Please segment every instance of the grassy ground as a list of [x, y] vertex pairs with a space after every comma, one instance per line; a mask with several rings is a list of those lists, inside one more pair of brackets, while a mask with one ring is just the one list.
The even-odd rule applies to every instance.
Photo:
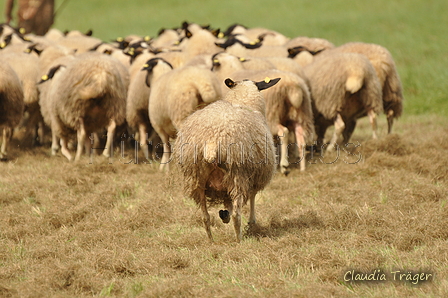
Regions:
[[[276, 175], [270, 186], [257, 197], [258, 226], [246, 232], [244, 242], [236, 245], [232, 227], [221, 223], [216, 210], [212, 208], [214, 244], [209, 244], [200, 220], [201, 213], [190, 199], [182, 197], [180, 179], [175, 174], [165, 175], [157, 172], [157, 165], [122, 164], [117, 151], [112, 161], [96, 157], [91, 161], [86, 157], [77, 164], [69, 163], [62, 157], [50, 158], [48, 148], [28, 149], [17, 143], [11, 150], [11, 161], [0, 165], [0, 297], [78, 297], [101, 296], [130, 297], [170, 297], [174, 296], [253, 297], [446, 297], [448, 293], [448, 206], [448, 99], [447, 21], [444, 13], [448, 8], [446, 1], [326, 1], [187, 1], [91, 1], [69, 1], [58, 17], [55, 26], [60, 29], [94, 30], [94, 35], [105, 40], [129, 34], [155, 35], [160, 28], [177, 26], [184, 20], [225, 28], [235, 22], [274, 29], [291, 37], [303, 35], [327, 38], [337, 45], [351, 41], [374, 42], [387, 47], [395, 58], [403, 83], [406, 98], [404, 116], [396, 124], [393, 135], [386, 136], [384, 116], [380, 117], [380, 140], [372, 142], [367, 122], [362, 120], [352, 139], [361, 143], [352, 156], [342, 150], [339, 156], [315, 157], [304, 174], [294, 169], [288, 177]], [[347, 282], [351, 271], [370, 273], [379, 270], [386, 274], [387, 282]], [[428, 282], [393, 281], [393, 272], [400, 270], [414, 278], [417, 272], [432, 274]], [[249, 216], [245, 207], [244, 221]]]
[[[218, 216], [218, 209], [211, 209], [215, 244], [209, 244], [201, 220], [201, 213], [191, 200], [181, 195], [181, 179], [175, 174], [166, 175], [158, 172], [157, 165], [122, 164], [117, 151], [111, 160], [84, 157], [79, 163], [68, 163], [63, 157], [50, 157], [47, 149], [15, 149], [10, 162], [1, 164], [0, 196], [0, 297], [76, 297], [99, 296], [132, 297], [243, 297], [327, 297], [331, 296], [342, 297], [443, 297], [448, 295], [448, 232], [448, 157], [448, 121], [440, 117], [407, 116], [396, 124], [396, 134], [385, 136], [385, 121], [381, 121], [381, 138], [377, 141], [370, 140], [370, 130], [366, 121], [361, 122], [352, 141], [361, 143], [351, 155], [345, 152], [324, 157], [316, 156], [304, 174], [294, 169], [287, 178], [277, 174], [271, 184], [257, 198], [258, 226], [247, 230], [243, 242], [236, 244], [232, 225], [223, 225]], [[368, 274], [380, 269], [388, 280], [381, 282], [349, 282], [351, 269]], [[394, 271], [412, 272], [412, 279], [418, 273], [432, 274], [428, 281], [392, 281]], [[243, 218], [246, 223], [249, 209], [245, 206]], [[132, 156], [132, 149], [124, 152]]]

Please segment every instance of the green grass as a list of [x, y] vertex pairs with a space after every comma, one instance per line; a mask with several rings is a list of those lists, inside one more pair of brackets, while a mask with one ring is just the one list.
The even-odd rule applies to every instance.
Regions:
[[[448, 117], [448, 56], [446, 52], [448, 45], [448, 20], [445, 15], [448, 10], [448, 2], [444, 0], [394, 0], [358, 1], [338, 0], [326, 1], [296, 0], [274, 1], [270, 0], [188, 1], [173, 0], [157, 1], [138, 0], [130, 1], [68, 0], [59, 12], [54, 26], [62, 30], [73, 29], [84, 31], [93, 29], [95, 36], [107, 41], [117, 37], [132, 34], [156, 36], [159, 29], [177, 27], [185, 20], [202, 24], [209, 24], [215, 28], [225, 29], [233, 23], [240, 23], [250, 27], [260, 26], [279, 31], [289, 37], [302, 36], [319, 37], [327, 39], [337, 45], [352, 41], [359, 41], [379, 44], [389, 49], [397, 64], [404, 88], [406, 114], [436, 114]], [[56, 0], [56, 7], [60, 6], [64, 0]]]

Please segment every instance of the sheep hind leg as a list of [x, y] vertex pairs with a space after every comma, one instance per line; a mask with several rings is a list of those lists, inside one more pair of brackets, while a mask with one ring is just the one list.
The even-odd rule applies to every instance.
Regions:
[[394, 111], [392, 110], [388, 110], [387, 116], [388, 128], [388, 133], [389, 135], [392, 131], [392, 128], [394, 120]]
[[147, 140], [148, 138], [148, 133], [146, 132], [146, 128], [144, 124], [140, 122], [139, 127], [139, 135], [140, 145], [143, 152], [146, 160], [149, 160], [149, 148]]
[[368, 115], [370, 123], [372, 127], [372, 137], [373, 139], [377, 139], [377, 117], [375, 112], [372, 109], [368, 111]]
[[298, 148], [298, 151], [300, 159], [300, 169], [301, 171], [305, 171], [306, 166], [305, 153], [305, 146], [306, 146], [305, 142], [305, 138], [303, 128], [300, 124], [296, 124], [295, 127], [295, 132], [296, 140]]
[[116, 124], [115, 120], [111, 119], [107, 128], [107, 131], [106, 144], [102, 154], [106, 157], [110, 157], [112, 154], [112, 149], [113, 139], [115, 134], [116, 128]]
[[255, 199], [256, 193], [252, 193], [254, 194], [251, 194], [249, 199], [250, 207], [249, 224], [249, 225], [253, 225], [256, 224], [255, 206]]
[[166, 135], [162, 134], [160, 135], [163, 145], [163, 150], [162, 161], [161, 159], [159, 170], [162, 171], [164, 170], [169, 171], [169, 164], [171, 153], [171, 147], [169, 143], [169, 137]]
[[345, 128], [345, 124], [340, 114], [338, 113], [335, 121], [334, 122], [335, 129], [331, 140], [329, 145], [327, 148], [327, 152], [333, 152], [337, 143], [337, 141], [341, 135]]
[[236, 199], [234, 201], [234, 211], [233, 218], [234, 226], [236, 237], [237, 242], [241, 242], [242, 238], [241, 221], [241, 213], [243, 198], [241, 195], [238, 195]]
[[77, 148], [75, 157], [75, 161], [79, 161], [83, 152], [86, 140], [87, 134], [85, 128], [84, 123], [82, 118], [80, 118], [79, 123], [79, 128], [77, 131]]
[[61, 151], [62, 155], [66, 157], [69, 161], [72, 161], [72, 156], [69, 151], [67, 147], [67, 140], [65, 138], [61, 138], [60, 141]]
[[9, 127], [4, 127], [3, 130], [2, 144], [0, 152], [0, 160], [2, 161], [6, 161], [7, 159], [7, 151], [11, 135], [12, 135], [12, 129]]
[[211, 227], [210, 214], [208, 213], [207, 206], [207, 201], [205, 196], [205, 192], [203, 190], [198, 190], [199, 200], [199, 201], [201, 205], [201, 209], [203, 214], [203, 220], [204, 226], [206, 230], [207, 235], [210, 241], [212, 242], [214, 241], [213, 238], [211, 231]]
[[288, 165], [289, 167], [288, 156], [288, 143], [287, 145], [288, 140], [288, 136], [289, 132], [287, 128], [279, 124], [278, 126], [278, 130], [277, 135], [285, 139], [281, 140], [280, 141], [280, 169], [281, 173], [285, 175], [285, 176], [289, 174]]

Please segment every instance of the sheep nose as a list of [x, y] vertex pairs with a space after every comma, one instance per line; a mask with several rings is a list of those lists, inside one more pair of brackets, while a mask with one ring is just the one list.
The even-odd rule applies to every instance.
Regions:
[[219, 217], [222, 219], [223, 223], [229, 223], [230, 220], [230, 216], [229, 211], [225, 210], [220, 210], [219, 213]]

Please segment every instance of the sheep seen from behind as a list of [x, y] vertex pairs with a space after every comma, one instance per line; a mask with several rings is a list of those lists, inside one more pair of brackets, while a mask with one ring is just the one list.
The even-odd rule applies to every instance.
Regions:
[[276, 84], [281, 79], [273, 79], [269, 81], [254, 82], [247, 80], [233, 82], [230, 78], [224, 81], [230, 89], [224, 99], [213, 103], [187, 117], [179, 131], [174, 150], [179, 159], [180, 169], [184, 178], [184, 192], [186, 196], [193, 198], [200, 207], [202, 211], [204, 225], [209, 239], [213, 241], [211, 230], [210, 216], [207, 210], [208, 205], [224, 204], [225, 210], [220, 210], [219, 215], [223, 222], [228, 223], [232, 217], [237, 241], [242, 241], [241, 220], [241, 210], [244, 204], [250, 201], [250, 212], [249, 223], [253, 225], [256, 221], [255, 214], [255, 197], [257, 193], [268, 185], [275, 171], [275, 154], [272, 137], [265, 118], [265, 103], [260, 91]]

